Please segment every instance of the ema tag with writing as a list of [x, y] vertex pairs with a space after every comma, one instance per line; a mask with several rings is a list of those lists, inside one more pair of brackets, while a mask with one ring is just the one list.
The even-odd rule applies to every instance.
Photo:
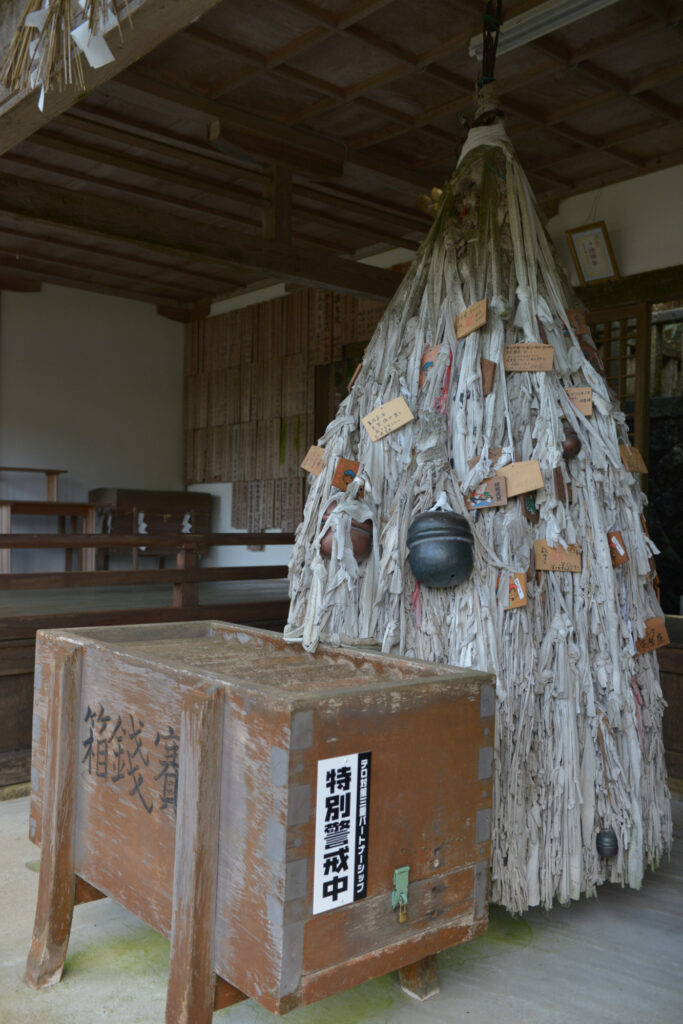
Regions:
[[560, 546], [551, 548], [544, 540], [536, 540], [534, 544], [535, 552], [535, 562], [537, 571], [549, 571], [580, 572], [582, 567], [582, 560], [581, 549], [579, 545], [571, 545], [566, 549]]
[[495, 373], [497, 365], [495, 362], [482, 357], [480, 361], [482, 385], [482, 393], [485, 398], [492, 392], [494, 383]]
[[616, 567], [628, 561], [629, 557], [625, 548], [621, 532], [617, 531], [612, 531], [607, 533], [607, 537], [609, 546], [612, 565]]
[[667, 631], [664, 618], [660, 617], [656, 617], [645, 620], [646, 633], [641, 639], [636, 640], [636, 647], [638, 654], [643, 654], [655, 650], [660, 647], [667, 646], [670, 642]]
[[464, 338], [487, 323], [488, 313], [488, 300], [484, 299], [475, 303], [456, 316], [455, 321], [455, 327], [456, 337], [459, 341]]
[[422, 355], [421, 359], [419, 377], [419, 387], [422, 388], [426, 380], [428, 374], [433, 368], [440, 349], [440, 345], [435, 345], [427, 348]]
[[323, 469], [324, 447], [316, 445], [312, 445], [309, 449], [301, 464], [301, 468], [315, 476], [319, 476]]
[[547, 372], [553, 369], [554, 349], [551, 345], [536, 343], [525, 343], [504, 346], [504, 369], [509, 372]]
[[544, 484], [539, 463], [536, 459], [509, 464], [497, 470], [497, 474], [506, 478], [507, 498], [520, 494], [524, 494], [542, 488]]
[[398, 397], [378, 407], [364, 417], [362, 422], [372, 441], [376, 442], [414, 419], [413, 414], [403, 397]]
[[569, 309], [565, 312], [567, 313], [567, 318], [575, 334], [588, 334], [588, 325], [586, 322], [586, 318], [582, 309]]
[[570, 387], [565, 389], [567, 395], [572, 403], [584, 416], [588, 417], [592, 415], [593, 410], [592, 389], [589, 387]]
[[469, 492], [465, 497], [465, 505], [470, 510], [502, 506], [507, 503], [507, 492], [506, 481], [503, 476], [497, 475], [484, 480]]
[[506, 610], [509, 610], [527, 605], [527, 598], [526, 577], [525, 573], [510, 573], [508, 586], [507, 605]]
[[636, 473], [648, 473], [648, 470], [640, 452], [636, 447], [628, 445], [620, 445], [619, 448], [623, 464], [627, 470]]
[[345, 491], [349, 485], [355, 478], [359, 470], [360, 466], [359, 462], [342, 458], [340, 458], [337, 463], [334, 475], [332, 479], [332, 485], [341, 490]]
[[341, 907], [366, 897], [368, 871], [371, 752], [318, 760], [314, 849], [313, 914], [318, 914]]

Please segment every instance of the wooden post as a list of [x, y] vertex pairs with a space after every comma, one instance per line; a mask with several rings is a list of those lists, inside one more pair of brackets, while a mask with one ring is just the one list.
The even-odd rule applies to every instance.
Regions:
[[214, 939], [218, 860], [218, 808], [220, 804], [220, 780], [223, 726], [223, 689], [217, 685], [191, 692], [182, 713], [179, 757], [180, 767], [175, 849], [170, 967], [165, 1024], [210, 1024], [214, 1007], [216, 980], [214, 968]]
[[57, 501], [57, 494], [58, 476], [60, 471], [56, 471], [46, 470], [47, 490], [47, 501]]
[[[0, 502], [0, 533], [5, 534], [11, 533], [11, 507], [9, 504]], [[11, 573], [11, 561], [12, 551], [8, 548], [0, 549], [0, 573]]]
[[[81, 548], [80, 567], [83, 571], [95, 571], [96, 567], [96, 560], [97, 548]], [[96, 509], [93, 505], [87, 512], [83, 519], [83, 532], [90, 534], [96, 533], [97, 516]]]
[[[198, 604], [198, 584], [182, 582], [173, 585], [173, 608], [181, 608]], [[186, 569], [195, 568], [197, 564], [197, 551], [195, 546], [188, 546], [179, 549], [177, 556], [176, 564], [178, 569]]]
[[437, 958], [434, 953], [412, 964], [400, 969], [398, 973], [400, 986], [406, 993], [421, 1001], [425, 1000], [440, 992], [438, 976]]
[[26, 980], [33, 988], [41, 988], [58, 982], [61, 978], [69, 940], [75, 895], [74, 846], [78, 757], [78, 732], [81, 648], [75, 648], [69, 653], [58, 657], [49, 704], [46, 741], [47, 759], [44, 779], [42, 819], [42, 844], [37, 903], [32, 940], [27, 962]]

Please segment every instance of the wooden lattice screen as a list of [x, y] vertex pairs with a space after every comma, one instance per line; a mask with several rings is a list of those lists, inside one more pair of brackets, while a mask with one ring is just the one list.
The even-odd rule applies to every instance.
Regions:
[[647, 303], [636, 303], [619, 307], [594, 310], [589, 313], [588, 320], [604, 366], [608, 383], [615, 393], [622, 408], [633, 415], [632, 442], [647, 460], [649, 441], [649, 312]]

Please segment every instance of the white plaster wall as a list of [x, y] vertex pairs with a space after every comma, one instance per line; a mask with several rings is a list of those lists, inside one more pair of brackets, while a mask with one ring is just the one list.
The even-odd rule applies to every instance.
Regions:
[[570, 271], [573, 285], [579, 283], [565, 235], [568, 230], [599, 221], [605, 221], [620, 275], [627, 276], [683, 263], [683, 166], [677, 166], [589, 192], [561, 201], [557, 215], [547, 223], [549, 234], [561, 258]]
[[[105, 486], [171, 489], [183, 489], [183, 326], [158, 316], [151, 305], [78, 290], [45, 285], [40, 293], [3, 292], [0, 298], [0, 465], [63, 468], [69, 472], [59, 480], [59, 498], [86, 501], [89, 489]], [[43, 476], [1, 473], [0, 496], [43, 500], [46, 492]], [[12, 564], [17, 571], [46, 571], [63, 566], [63, 555], [57, 552], [16, 552]], [[55, 531], [57, 525], [51, 518], [17, 520], [16, 529], [25, 532]]]

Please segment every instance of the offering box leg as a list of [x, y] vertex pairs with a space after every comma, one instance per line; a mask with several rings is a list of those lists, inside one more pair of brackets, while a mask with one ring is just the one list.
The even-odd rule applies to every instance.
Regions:
[[437, 956], [433, 954], [403, 968], [398, 971], [399, 984], [403, 991], [414, 998], [423, 1001], [439, 993], [440, 989], [438, 975]]
[[181, 718], [180, 761], [183, 767], [179, 782], [175, 848], [170, 966], [166, 1011], [166, 1024], [210, 1024], [216, 997], [216, 976], [214, 970], [214, 944], [219, 822], [216, 808], [220, 806], [220, 775], [223, 722], [223, 694], [220, 687], [207, 687], [196, 690], [189, 697]]
[[59, 656], [52, 679], [53, 686], [48, 715], [47, 760], [43, 796], [42, 825], [42, 843], [37, 904], [33, 935], [26, 968], [26, 980], [33, 988], [42, 988], [58, 982], [61, 978], [69, 940], [75, 897], [74, 845], [78, 754], [78, 718], [80, 671], [80, 651], [75, 650]]

